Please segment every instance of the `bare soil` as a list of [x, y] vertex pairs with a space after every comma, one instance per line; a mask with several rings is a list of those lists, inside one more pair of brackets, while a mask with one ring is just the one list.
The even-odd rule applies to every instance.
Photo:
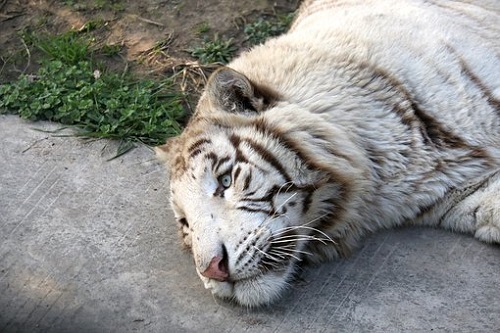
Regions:
[[[22, 73], [28, 73], [37, 69], [37, 51], [30, 50], [21, 36], [26, 31], [44, 32], [54, 34], [65, 32], [69, 30], [88, 31], [95, 39], [94, 44], [120, 47], [119, 54], [105, 61], [108, 66], [130, 70], [139, 75], [165, 75], [188, 68], [182, 75], [190, 76], [196, 87], [200, 88], [213, 66], [200, 66], [190, 55], [188, 50], [199, 45], [204, 37], [212, 38], [216, 35], [223, 39], [232, 38], [236, 47], [241, 51], [249, 47], [243, 31], [245, 25], [254, 22], [259, 18], [270, 19], [294, 11], [297, 7], [300, 0], [146, 0], [142, 1], [128, 0], [90, 0], [84, 1], [70, 0], [0, 0], [0, 82], [12, 81]], [[186, 88], [186, 79], [181, 89]]]

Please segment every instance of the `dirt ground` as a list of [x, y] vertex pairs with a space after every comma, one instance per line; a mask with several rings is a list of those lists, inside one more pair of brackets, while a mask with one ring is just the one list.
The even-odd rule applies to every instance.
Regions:
[[[245, 24], [254, 22], [259, 18], [269, 19], [294, 11], [301, 0], [258, 0], [252, 1], [230, 0], [146, 0], [142, 1], [128, 0], [90, 0], [84, 1], [70, 0], [0, 0], [0, 82], [11, 81], [21, 74], [33, 72], [37, 66], [37, 53], [29, 49], [22, 37], [23, 32], [30, 31], [55, 34], [65, 32], [71, 29], [79, 31], [88, 31], [95, 39], [93, 44], [119, 47], [120, 51], [118, 55], [106, 60], [108, 66], [132, 70], [136, 73], [151, 75], [163, 75], [187, 65], [196, 65], [188, 50], [200, 44], [204, 37], [212, 38], [216, 35], [224, 39], [232, 38], [236, 47], [241, 51], [249, 47], [243, 32]], [[205, 72], [198, 70], [197, 74], [204, 76]]]

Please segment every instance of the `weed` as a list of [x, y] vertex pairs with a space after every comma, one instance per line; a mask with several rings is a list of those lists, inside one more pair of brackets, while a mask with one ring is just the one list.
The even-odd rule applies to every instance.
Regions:
[[94, 8], [99, 9], [104, 9], [104, 8], [107, 3], [107, 1], [105, 0], [94, 0]]
[[210, 25], [206, 22], [201, 22], [200, 24], [195, 27], [195, 33], [198, 35], [203, 35], [209, 32], [210, 30]]
[[180, 128], [179, 119], [183, 118], [182, 95], [176, 91], [171, 77], [159, 82], [148, 80], [134, 81], [131, 77], [110, 72], [102, 68], [92, 60], [87, 42], [83, 41], [74, 34], [35, 39], [36, 46], [44, 52], [46, 57], [36, 75], [24, 75], [14, 82], [0, 85], [0, 112], [18, 113], [23, 119], [56, 121], [63, 124], [74, 125], [80, 130], [78, 134], [89, 137], [120, 139], [125, 142], [140, 142], [151, 145], [161, 144], [167, 137], [179, 134]]
[[90, 32], [96, 30], [105, 26], [106, 24], [106, 22], [102, 19], [93, 19], [95, 20], [90, 20], [85, 23], [78, 31], [81, 32], [89, 33]]
[[104, 44], [100, 49], [100, 50], [104, 56], [111, 57], [118, 55], [122, 50], [122, 45], [118, 44]]
[[47, 58], [59, 60], [67, 64], [75, 64], [88, 58], [89, 56], [89, 52], [90, 42], [79, 36], [77, 32], [71, 31], [66, 33], [50, 37], [46, 36], [38, 35], [32, 32], [26, 32], [23, 37], [27, 44], [35, 47], [42, 51]]
[[215, 62], [225, 63], [229, 62], [233, 55], [236, 50], [236, 48], [233, 43], [232, 39], [226, 40], [220, 40], [217, 34], [212, 40], [205, 37], [201, 45], [191, 50], [190, 51], [191, 55], [199, 60], [202, 64], [217, 63]]
[[255, 45], [263, 43], [267, 39], [271, 37], [277, 36], [285, 32], [288, 28], [294, 17], [294, 12], [289, 14], [280, 16], [277, 17], [276, 21], [265, 20], [261, 18], [251, 24], [245, 26], [244, 31], [247, 37], [247, 40], [250, 44]]
[[154, 45], [148, 52], [152, 54], [153, 55], [166, 54], [166, 53], [173, 41], [173, 37], [170, 33], [167, 37], [161, 40], [157, 41]]
[[295, 12], [291, 12], [286, 14], [280, 15], [277, 17], [278, 21], [278, 24], [285, 30], [287, 30], [289, 28], [293, 21], [295, 17], [296, 13]]

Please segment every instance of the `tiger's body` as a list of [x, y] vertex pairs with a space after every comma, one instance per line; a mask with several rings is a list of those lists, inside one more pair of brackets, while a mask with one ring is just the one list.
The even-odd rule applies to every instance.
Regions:
[[243, 305], [254, 306], [271, 302], [283, 292], [301, 260], [319, 261], [348, 255], [366, 233], [403, 224], [441, 226], [452, 230], [471, 233], [484, 242], [500, 243], [500, 2], [492, 1], [345, 0], [305, 0], [289, 32], [245, 53], [212, 75], [193, 116], [183, 133], [156, 150], [170, 171], [171, 201], [185, 244], [192, 250], [198, 275], [215, 295], [236, 300]]

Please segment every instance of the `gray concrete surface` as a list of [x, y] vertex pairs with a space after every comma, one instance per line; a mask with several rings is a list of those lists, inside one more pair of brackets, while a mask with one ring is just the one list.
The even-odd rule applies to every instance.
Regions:
[[500, 247], [478, 243], [471, 237], [432, 229], [404, 229], [381, 232], [366, 239], [362, 248], [351, 258], [307, 269], [280, 302], [268, 308], [249, 310], [214, 299], [204, 288], [196, 275], [190, 256], [181, 250], [167, 202], [167, 187], [162, 169], [148, 148], [139, 148], [118, 159], [107, 161], [116, 147], [114, 143], [99, 141], [85, 143], [75, 137], [56, 137], [33, 129], [56, 129], [58, 125], [25, 122], [13, 116], [0, 116], [0, 332], [393, 332], [500, 332]]

